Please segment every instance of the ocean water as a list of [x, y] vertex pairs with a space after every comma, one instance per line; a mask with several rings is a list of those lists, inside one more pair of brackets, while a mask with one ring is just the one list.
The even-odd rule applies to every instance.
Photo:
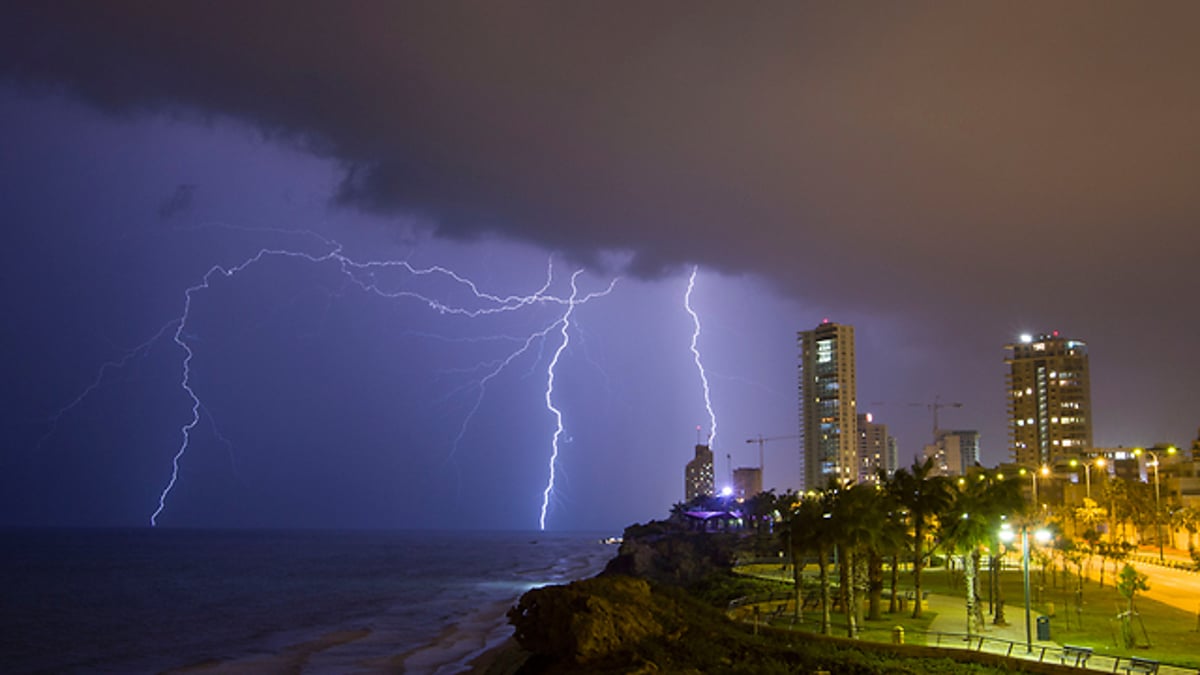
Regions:
[[597, 573], [617, 550], [599, 542], [601, 534], [442, 532], [197, 531], [193, 530], [5, 530], [0, 572], [0, 673], [153, 673], [198, 666], [200, 671], [341, 673], [366, 672], [453, 673], [465, 671], [470, 660], [512, 635], [504, 614], [520, 594], [533, 587], [586, 577]]

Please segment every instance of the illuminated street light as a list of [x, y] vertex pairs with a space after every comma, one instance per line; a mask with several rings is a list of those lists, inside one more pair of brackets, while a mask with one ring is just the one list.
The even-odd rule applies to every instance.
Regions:
[[1048, 466], [1042, 465], [1038, 471], [1035, 471], [1024, 468], [1018, 469], [1021, 475], [1029, 474], [1031, 478], [1032, 490], [1032, 499], [1036, 510], [1039, 507], [1038, 496], [1038, 476], [1039, 472], [1043, 476], [1048, 476], [1051, 472]]
[[1073, 459], [1069, 462], [1072, 467], [1082, 465], [1085, 469], [1086, 491], [1086, 498], [1091, 500], [1090, 475], [1090, 468], [1094, 465], [1100, 468], [1104, 468], [1106, 465], [1106, 461], [1103, 457], [1099, 457], [1091, 462], [1080, 462], [1079, 460]]
[[[1027, 653], [1032, 653], [1032, 639], [1030, 593], [1030, 549], [1027, 525], [1021, 525], [1021, 532], [1023, 576], [1025, 620], [1025, 627], [1027, 646]], [[1013, 530], [1005, 523], [999, 534], [1000, 540], [1006, 543], [1011, 543], [1014, 538]], [[1042, 529], [1035, 531], [1035, 538], [1037, 542], [1044, 544], [1050, 540], [1051, 536], [1049, 531]]]
[[[1161, 513], [1161, 499], [1160, 490], [1159, 467], [1160, 461], [1156, 452], [1148, 450], [1143, 451], [1154, 460], [1150, 465], [1154, 468], [1155, 502], [1156, 508], [1155, 516], [1156, 526], [1156, 533], [1159, 551], [1160, 563], [1165, 563], [1162, 532]], [[1169, 446], [1166, 450], [1168, 455], [1173, 455], [1178, 450], [1173, 446]], [[1134, 450], [1134, 455], [1140, 455], [1144, 449], [1138, 448]]]

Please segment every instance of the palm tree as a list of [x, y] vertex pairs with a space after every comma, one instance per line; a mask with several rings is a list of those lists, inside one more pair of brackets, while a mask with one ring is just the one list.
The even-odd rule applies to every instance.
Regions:
[[872, 527], [867, 548], [868, 600], [869, 604], [868, 620], [881, 620], [881, 599], [884, 586], [883, 563], [886, 558], [892, 561], [892, 602], [895, 603], [899, 558], [906, 549], [906, 528], [901, 515], [901, 508], [882, 485], [875, 488], [870, 511], [866, 514]]
[[789, 522], [789, 530], [794, 563], [797, 600], [797, 608], [802, 604], [803, 596], [800, 575], [801, 567], [800, 562], [807, 553], [816, 554], [821, 596], [821, 633], [827, 635], [831, 634], [830, 601], [830, 584], [828, 574], [828, 561], [832, 546], [832, 505], [833, 493], [824, 491], [804, 498], [793, 508]]
[[909, 527], [912, 533], [914, 589], [916, 600], [912, 616], [919, 619], [922, 612], [922, 598], [921, 575], [924, 564], [924, 542], [933, 519], [940, 512], [945, 510], [951, 499], [950, 485], [945, 477], [934, 475], [934, 463], [932, 458], [927, 458], [924, 463], [915, 461], [910, 470], [904, 469], [897, 470], [890, 485], [893, 497], [907, 511]]
[[1018, 511], [1023, 504], [1017, 481], [999, 479], [980, 471], [959, 479], [950, 504], [939, 519], [941, 539], [946, 545], [949, 553], [961, 554], [966, 583], [967, 634], [982, 631], [983, 618], [979, 597], [979, 575], [982, 548], [986, 546], [994, 552], [999, 542], [998, 535], [1005, 517]]
[[831, 518], [834, 531], [834, 540], [838, 553], [841, 594], [847, 617], [848, 637], [857, 637], [861, 610], [858, 598], [856, 578], [864, 557], [874, 545], [879, 525], [879, 504], [874, 487], [866, 485], [853, 485], [841, 490], [831, 490], [832, 500]]
[[753, 520], [755, 532], [760, 535], [764, 534], [764, 530], [769, 530], [769, 525], [772, 521], [772, 515], [777, 509], [778, 498], [773, 489], [761, 492], [746, 499], [743, 506], [746, 513]]

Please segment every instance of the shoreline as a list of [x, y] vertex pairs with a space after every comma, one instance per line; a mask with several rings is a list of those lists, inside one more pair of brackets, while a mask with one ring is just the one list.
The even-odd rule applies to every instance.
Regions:
[[160, 672], [182, 675], [246, 675], [261, 673], [423, 673], [445, 675], [456, 673], [484, 673], [492, 675], [509, 675], [516, 672], [530, 656], [513, 638], [514, 627], [507, 621], [507, 612], [532, 588], [565, 584], [598, 575], [616, 552], [605, 548], [603, 556], [595, 552], [560, 561], [566, 567], [545, 581], [513, 592], [511, 597], [487, 599], [467, 613], [441, 626], [437, 633], [419, 643], [405, 642], [403, 633], [370, 620], [358, 625], [317, 627], [308, 635], [293, 635], [292, 639], [256, 652], [214, 657], [165, 669]]
[[531, 655], [521, 648], [513, 636], [509, 636], [505, 641], [486, 650], [468, 663], [469, 670], [465, 672], [475, 675], [514, 675]]

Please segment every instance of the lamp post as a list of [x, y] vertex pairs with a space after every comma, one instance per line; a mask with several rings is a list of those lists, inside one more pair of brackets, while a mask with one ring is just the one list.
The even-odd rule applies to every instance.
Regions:
[[1072, 467], [1073, 466], [1080, 464], [1085, 468], [1086, 498], [1090, 500], [1091, 498], [1090, 475], [1090, 468], [1094, 465], [1101, 468], [1105, 467], [1106, 463], [1105, 459], [1102, 456], [1090, 462], [1080, 462], [1077, 460], [1071, 460]]
[[[1030, 548], [1027, 525], [1021, 525], [1021, 532], [1023, 581], [1024, 593], [1025, 627], [1027, 646], [1027, 653], [1032, 653], [1032, 637], [1030, 591]], [[1010, 542], [1014, 539], [1012, 530], [1005, 524], [1000, 533], [1000, 539], [1005, 542]], [[1050, 534], [1047, 530], [1037, 530], [1034, 537], [1041, 543], [1049, 540]]]
[[1044, 475], [1049, 475], [1050, 471], [1048, 466], [1043, 465], [1037, 470], [1021, 468], [1019, 473], [1023, 474], [1027, 472], [1030, 473], [1032, 489], [1032, 498], [1035, 510], [1040, 510], [1038, 499], [1038, 474]]
[[[1161, 501], [1159, 471], [1159, 467], [1160, 461], [1157, 453], [1151, 450], [1143, 451], [1153, 459], [1151, 465], [1154, 469], [1155, 505], [1155, 513], [1156, 535], [1158, 543], [1160, 563], [1165, 563], [1163, 538], [1162, 533], [1161, 510]], [[1168, 455], [1174, 454], [1177, 449], [1173, 446], [1169, 446], [1166, 450]], [[1139, 448], [1134, 454], [1139, 454]]]

